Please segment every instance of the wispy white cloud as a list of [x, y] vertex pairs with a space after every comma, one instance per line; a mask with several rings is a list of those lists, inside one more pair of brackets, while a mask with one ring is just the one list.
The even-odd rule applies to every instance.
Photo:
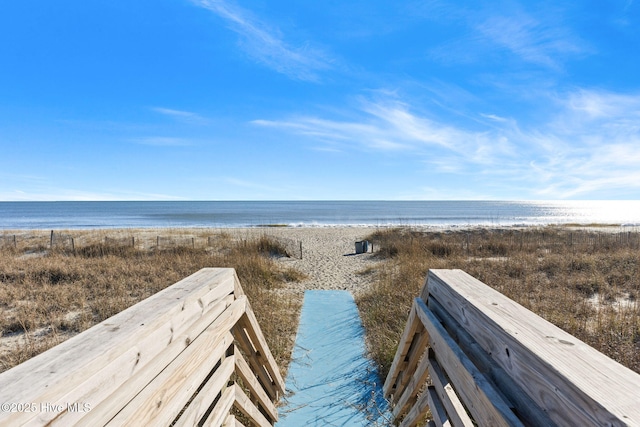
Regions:
[[507, 122], [508, 120], [507, 118], [501, 117], [497, 115], [493, 114], [487, 114], [481, 113], [480, 116], [495, 122]]
[[[587, 56], [595, 51], [591, 45], [572, 30], [571, 26], [565, 23], [562, 10], [548, 10], [544, 8], [531, 12], [525, 11], [516, 5], [499, 10], [493, 4], [490, 9], [474, 8], [458, 10], [458, 17], [453, 25], [463, 25], [458, 30], [459, 36], [430, 49], [430, 55], [433, 59], [446, 63], [457, 63], [468, 64], [485, 63], [488, 57], [495, 61], [500, 60], [517, 60], [542, 67], [547, 70], [561, 71], [566, 60]], [[443, 17], [443, 23], [448, 21]]]
[[[513, 187], [542, 198], [569, 198], [592, 197], [597, 192], [601, 197], [640, 194], [640, 95], [625, 95], [580, 89], [562, 96], [548, 97], [549, 109], [546, 119], [535, 123], [518, 123], [515, 119], [487, 114], [481, 116], [488, 119], [485, 127], [479, 129], [478, 121], [470, 119], [468, 123], [455, 126], [445, 118], [432, 117], [432, 114], [417, 113], [416, 108], [395, 98], [375, 101], [363, 99], [357, 112], [349, 112], [350, 119], [332, 119], [308, 116], [274, 120], [255, 120], [252, 124], [302, 136], [316, 143], [320, 142], [330, 150], [363, 150], [407, 156], [408, 161], [420, 159], [431, 172], [480, 178], [499, 187]], [[512, 197], [522, 197], [521, 193]]]
[[[602, 119], [610, 122], [617, 123], [633, 121], [637, 123], [640, 118], [640, 96], [632, 94], [621, 94], [608, 92], [600, 90], [593, 90], [579, 89], [572, 93], [564, 99], [558, 99], [566, 107], [567, 113], [580, 120], [595, 120]], [[638, 129], [637, 125], [634, 130]]]
[[240, 36], [242, 49], [255, 60], [276, 71], [296, 80], [311, 81], [320, 81], [319, 72], [332, 68], [332, 61], [326, 53], [319, 49], [312, 47], [307, 43], [298, 46], [294, 46], [286, 42], [280, 31], [272, 27], [264, 21], [254, 16], [250, 12], [239, 7], [226, 0], [192, 0], [193, 3], [214, 13], [226, 21], [230, 29]]
[[638, 194], [640, 190], [640, 95], [611, 93], [597, 90], [578, 89], [555, 99], [558, 106], [552, 113], [553, 117], [537, 131], [522, 135], [524, 141], [528, 141], [532, 147], [536, 147], [535, 170], [539, 175], [543, 184], [539, 189], [540, 195], [552, 195], [559, 198], [582, 197], [601, 192], [603, 196], [621, 194]]
[[525, 61], [553, 68], [559, 68], [559, 64], [568, 56], [583, 54], [588, 50], [583, 42], [576, 36], [570, 34], [568, 29], [558, 25], [554, 26], [523, 13], [518, 13], [508, 16], [491, 16], [475, 28], [483, 38], [501, 48], [505, 49]]
[[176, 120], [188, 123], [195, 124], [205, 124], [209, 121], [202, 116], [196, 113], [188, 111], [179, 110], [160, 107], [153, 107], [152, 110], [158, 113], [172, 118]]
[[[508, 138], [493, 135], [488, 131], [477, 132], [455, 127], [413, 112], [409, 105], [393, 98], [381, 101], [362, 100], [360, 106], [358, 120], [338, 120], [307, 116], [290, 118], [282, 120], [254, 120], [252, 124], [298, 134], [322, 142], [333, 150], [362, 149], [372, 151], [395, 152], [405, 152], [436, 157], [446, 154], [448, 158], [456, 158], [459, 163], [493, 164], [497, 158], [510, 155], [514, 150]], [[442, 167], [443, 170], [451, 167]]]

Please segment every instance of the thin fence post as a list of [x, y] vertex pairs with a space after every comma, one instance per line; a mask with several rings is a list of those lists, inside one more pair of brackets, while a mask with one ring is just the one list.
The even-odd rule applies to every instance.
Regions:
[[468, 233], [466, 234], [467, 252], [467, 256], [470, 256], [470, 234]]
[[50, 248], [53, 248], [54, 234], [54, 230], [51, 230], [50, 239]]
[[300, 259], [304, 258], [303, 257], [302, 241], [299, 242], [300, 250]]

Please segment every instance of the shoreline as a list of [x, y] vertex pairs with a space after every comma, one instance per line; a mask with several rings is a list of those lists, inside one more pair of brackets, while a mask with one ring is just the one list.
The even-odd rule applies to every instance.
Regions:
[[82, 232], [119, 230], [124, 231], [180, 230], [269, 230], [344, 229], [410, 229], [418, 231], [449, 231], [488, 229], [505, 229], [510, 230], [515, 229], [540, 228], [550, 227], [551, 228], [604, 229], [619, 228], [624, 229], [635, 228], [640, 229], [640, 223], [577, 222], [557, 223], [491, 223], [429, 224], [411, 224], [404, 222], [397, 223], [373, 224], [362, 223], [358, 224], [339, 223], [331, 224], [301, 223], [291, 224], [279, 223], [252, 225], [231, 225], [227, 226], [205, 225], [177, 225], [155, 226], [77, 226], [67, 227], [63, 226], [53, 227], [4, 227], [0, 226], [0, 235], [13, 233], [63, 231], [78, 231]]

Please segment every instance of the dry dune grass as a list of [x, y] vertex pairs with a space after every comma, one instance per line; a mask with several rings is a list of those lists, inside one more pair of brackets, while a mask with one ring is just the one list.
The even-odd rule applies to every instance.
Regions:
[[[292, 292], [289, 283], [304, 280], [303, 275], [275, 259], [285, 252], [278, 242], [263, 235], [235, 230], [163, 230], [104, 230], [61, 232], [54, 236], [53, 248], [49, 232], [21, 232], [14, 241], [10, 232], [0, 242], [0, 371], [7, 369], [147, 297], [204, 267], [235, 267], [272, 351], [284, 373], [288, 363], [296, 332], [302, 292]], [[499, 230], [484, 229], [434, 232], [425, 232], [402, 228], [377, 230], [368, 240], [373, 241], [379, 263], [364, 263], [358, 279], [367, 280], [356, 296], [370, 348], [384, 378], [390, 365], [413, 297], [417, 296], [429, 268], [460, 268], [635, 371], [640, 371], [640, 234], [636, 231], [629, 233], [615, 233], [615, 227], [605, 231], [549, 227]], [[305, 287], [304, 282], [293, 287]]]
[[[296, 330], [301, 301], [297, 295], [276, 292], [287, 281], [302, 280], [301, 275], [293, 270], [277, 265], [272, 256], [282, 251], [278, 244], [264, 236], [249, 239], [227, 233], [206, 234], [205, 230], [195, 235], [185, 236], [178, 231], [162, 230], [163, 238], [162, 245], [157, 244], [161, 241], [150, 232], [110, 231], [73, 232], [73, 248], [64, 233], [60, 233], [52, 248], [50, 234], [43, 232], [29, 232], [19, 236], [17, 245], [0, 246], [0, 346], [0, 371], [5, 370], [47, 349], [69, 337], [115, 314], [204, 267], [232, 267], [236, 269], [242, 285], [249, 298], [271, 349], [284, 372], [288, 363]], [[198, 244], [185, 245], [185, 237]], [[129, 242], [135, 235], [134, 246]]]
[[640, 237], [637, 231], [621, 233], [547, 227], [516, 230], [491, 230], [485, 229], [443, 232], [421, 232], [404, 229], [381, 230], [369, 237], [379, 249], [378, 255], [383, 261], [376, 270], [373, 289], [357, 299], [371, 349], [384, 377], [388, 371], [413, 298], [418, 295], [428, 270], [434, 268], [460, 268], [475, 277], [631, 369], [640, 373]]

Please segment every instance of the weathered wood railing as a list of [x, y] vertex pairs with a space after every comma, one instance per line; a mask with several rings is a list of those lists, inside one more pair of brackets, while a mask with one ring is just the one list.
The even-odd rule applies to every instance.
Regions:
[[420, 424], [430, 409], [432, 419], [430, 425], [479, 426], [601, 426], [640, 425], [640, 376], [460, 270], [431, 270], [419, 298], [415, 299], [391, 369], [384, 385], [384, 393], [394, 404], [393, 414], [401, 426], [414, 426]]
[[271, 426], [278, 419], [274, 403], [284, 391], [284, 383], [233, 269], [204, 269], [36, 357], [0, 374], [0, 425], [27, 425], [142, 426], [241, 425], [231, 412], [234, 407], [256, 426]]

